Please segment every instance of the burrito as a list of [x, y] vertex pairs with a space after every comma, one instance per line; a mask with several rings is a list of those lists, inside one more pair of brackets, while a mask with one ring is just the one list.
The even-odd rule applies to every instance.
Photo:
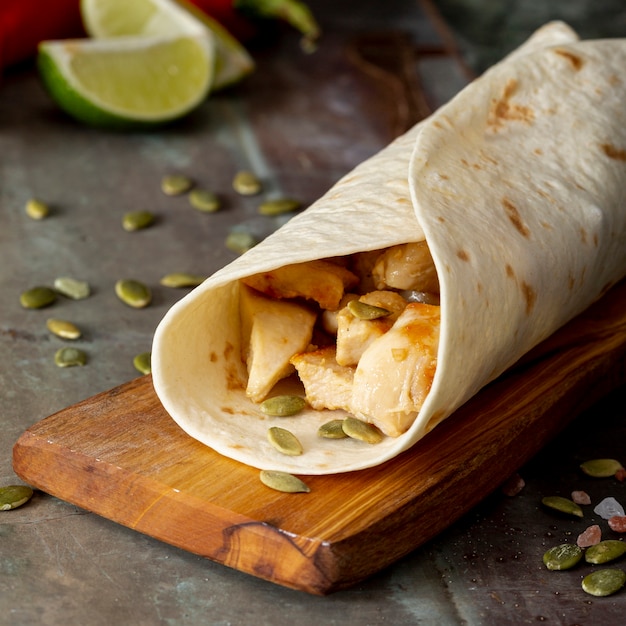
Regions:
[[[164, 408], [186, 433], [223, 455], [254, 467], [307, 475], [341, 473], [379, 465], [407, 450], [540, 342], [599, 298], [626, 275], [626, 77], [626, 39], [581, 41], [567, 25], [555, 21], [542, 27], [523, 45], [462, 90], [455, 98], [342, 178], [316, 202], [177, 302], [156, 328], [152, 354], [153, 385]], [[266, 403], [271, 398], [301, 398], [299, 411], [284, 415], [267, 412]], [[268, 433], [286, 432], [297, 441], [296, 449], [281, 449]], [[364, 425], [373, 438], [352, 435], [356, 425]], [[338, 439], [319, 435], [339, 424]]]

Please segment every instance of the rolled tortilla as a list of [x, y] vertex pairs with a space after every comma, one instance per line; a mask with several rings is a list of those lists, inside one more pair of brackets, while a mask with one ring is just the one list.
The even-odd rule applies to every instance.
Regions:
[[[325, 474], [351, 471], [378, 465], [406, 450], [537, 344], [590, 305], [626, 275], [626, 213], [624, 185], [626, 178], [626, 78], [626, 40], [579, 41], [575, 33], [561, 22], [545, 25], [525, 44], [460, 92], [453, 100], [344, 177], [321, 198], [271, 236], [208, 279], [170, 309], [156, 330], [152, 355], [153, 386], [165, 409], [185, 432], [220, 453], [254, 467], [303, 474]], [[247, 371], [241, 356], [240, 279], [293, 264], [426, 240], [430, 248], [440, 284], [441, 322], [436, 368], [430, 391], [412, 424], [403, 434], [370, 444], [351, 439], [327, 440], [317, 436], [317, 429], [337, 412], [308, 409], [293, 417], [268, 417], [245, 394]], [[267, 442], [267, 428], [278, 425], [295, 433], [305, 452], [297, 457], [281, 454]]]

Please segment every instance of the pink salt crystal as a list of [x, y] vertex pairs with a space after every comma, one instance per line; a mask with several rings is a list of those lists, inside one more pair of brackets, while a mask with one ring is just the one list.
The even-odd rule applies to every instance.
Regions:
[[616, 515], [608, 519], [608, 524], [611, 529], [612, 530], [619, 533], [626, 533], [626, 516]]
[[573, 491], [571, 494], [571, 500], [577, 504], [584, 505], [589, 505], [591, 502], [590, 496], [584, 491]]
[[588, 547], [599, 543], [601, 539], [601, 530], [599, 524], [590, 526], [578, 536], [577, 541], [577, 545], [582, 548]]
[[616, 471], [615, 476], [615, 477], [618, 481], [623, 482], [626, 478], [626, 469], [622, 467]]
[[502, 493], [507, 496], [514, 496], [518, 494], [523, 489], [525, 485], [525, 481], [520, 475], [516, 473], [509, 478], [501, 487]]

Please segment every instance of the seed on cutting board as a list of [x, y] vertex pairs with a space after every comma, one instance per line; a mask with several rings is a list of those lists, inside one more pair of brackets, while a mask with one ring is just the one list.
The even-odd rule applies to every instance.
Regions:
[[260, 479], [263, 484], [277, 491], [289, 493], [310, 493], [310, 488], [302, 480], [295, 476], [286, 472], [270, 470], [262, 470], [260, 473]]
[[51, 318], [46, 321], [46, 326], [51, 333], [63, 339], [75, 340], [81, 337], [81, 331], [75, 324], [67, 320]]
[[626, 582], [626, 572], [620, 569], [602, 569], [593, 572], [582, 579], [582, 589], [591, 595], [598, 597], [610, 596], [620, 590]]
[[23, 307], [29, 309], [40, 309], [51, 305], [56, 301], [57, 295], [54, 290], [46, 286], [36, 286], [24, 292], [20, 295], [20, 302]]
[[342, 421], [342, 428], [345, 434], [349, 437], [363, 441], [367, 443], [374, 444], [378, 443], [383, 440], [383, 435], [381, 431], [373, 425], [353, 417], [348, 417]]
[[244, 170], [236, 173], [233, 179], [232, 184], [234, 190], [241, 195], [245, 195], [245, 196], [258, 194], [262, 189], [262, 184], [258, 177], [254, 173]]
[[54, 289], [59, 293], [73, 300], [81, 300], [89, 297], [91, 293], [91, 289], [88, 282], [79, 280], [69, 277], [57, 277], [54, 282]]
[[256, 245], [257, 245], [258, 241], [255, 236], [250, 233], [239, 231], [232, 231], [227, 237], [226, 242], [226, 247], [230, 250], [241, 254], [249, 250]]
[[151, 352], [147, 351], [136, 355], [133, 360], [133, 364], [136, 370], [143, 374], [147, 374], [151, 373]]
[[130, 279], [121, 279], [115, 283], [115, 290], [116, 294], [120, 300], [129, 306], [135, 308], [143, 308], [150, 304], [152, 298], [151, 291], [146, 285], [136, 280]]
[[195, 189], [190, 192], [188, 198], [192, 207], [202, 212], [211, 213], [218, 211], [221, 207], [221, 202], [216, 194], [206, 189]]
[[583, 512], [580, 506], [571, 500], [560, 496], [547, 496], [541, 499], [542, 504], [548, 508], [567, 514], [573, 515], [579, 517], [583, 517]]
[[167, 274], [160, 279], [160, 284], [167, 287], [176, 288], [196, 287], [203, 282], [207, 278], [206, 276], [190, 274], [191, 273], [176, 272], [178, 273], [173, 273]]
[[65, 347], [56, 351], [54, 358], [55, 364], [59, 367], [63, 367], [84, 366], [87, 361], [87, 356], [85, 352], [77, 348]]
[[622, 468], [622, 464], [618, 461], [614, 459], [596, 459], [592, 460], [586, 461], [580, 465], [581, 470], [586, 474], [592, 477], [596, 477], [601, 478], [614, 476], [618, 470]]
[[324, 438], [333, 439], [341, 439], [349, 436], [344, 432], [343, 427], [343, 419], [334, 419], [321, 425], [318, 429], [317, 433], [320, 437]]
[[300, 456], [303, 452], [303, 448], [300, 442], [294, 434], [287, 430], [279, 427], [270, 427], [267, 434], [269, 442], [281, 453], [291, 456]]
[[364, 320], [372, 320], [388, 316], [390, 315], [390, 311], [384, 308], [368, 304], [357, 299], [354, 299], [349, 302], [347, 306], [348, 309], [356, 318]]
[[544, 565], [550, 570], [556, 571], [569, 569], [575, 566], [581, 559], [583, 555], [583, 550], [578, 546], [574, 544], [561, 544], [551, 548], [544, 553], [543, 558]]
[[604, 540], [592, 546], [588, 547], [585, 553], [585, 561], [592, 564], [603, 564], [619, 558], [626, 553], [626, 543], [618, 540]]
[[41, 220], [47, 217], [50, 213], [50, 209], [48, 205], [41, 201], [37, 199], [30, 199], [25, 206], [25, 211], [28, 216], [34, 220]]
[[147, 228], [153, 224], [156, 220], [155, 216], [152, 212], [144, 210], [138, 210], [125, 213], [122, 218], [122, 226], [124, 230], [131, 232]]
[[304, 409], [306, 405], [305, 399], [299, 396], [291, 395], [279, 395], [264, 400], [260, 405], [261, 411], [267, 415], [283, 417], [295, 415]]
[[6, 486], [0, 487], [0, 511], [5, 511], [15, 509], [29, 501], [33, 494], [33, 489], [25, 485], [10, 485]]
[[188, 176], [172, 174], [164, 176], [161, 181], [161, 190], [167, 195], [171, 196], [180, 195], [187, 192], [193, 186], [193, 182]]
[[301, 204], [299, 201], [289, 198], [282, 198], [280, 199], [268, 200], [260, 204], [258, 208], [258, 213], [262, 215], [271, 216], [281, 215], [295, 211], [300, 208]]

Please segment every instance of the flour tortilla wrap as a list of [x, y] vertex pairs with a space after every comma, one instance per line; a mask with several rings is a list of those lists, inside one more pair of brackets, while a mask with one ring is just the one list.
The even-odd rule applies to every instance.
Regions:
[[[155, 334], [152, 357], [154, 387], [164, 407], [185, 432], [220, 453], [254, 467], [303, 474], [324, 474], [345, 472], [378, 465], [406, 450], [528, 351], [590, 305], [626, 274], [626, 129], [625, 40], [580, 41], [562, 22], [545, 25], [524, 45], [471, 84], [445, 106], [349, 173], [308, 209], [183, 298], [166, 314]], [[350, 439], [327, 440], [317, 437], [317, 427], [335, 415], [331, 412], [309, 410], [292, 417], [268, 418], [245, 396], [246, 367], [240, 356], [239, 279], [290, 264], [366, 251], [426, 239], [440, 279], [441, 329], [436, 370], [430, 392], [409, 431], [374, 445]], [[279, 453], [267, 442], [267, 429], [275, 424], [292, 431], [301, 441], [305, 453], [294, 457]]]

